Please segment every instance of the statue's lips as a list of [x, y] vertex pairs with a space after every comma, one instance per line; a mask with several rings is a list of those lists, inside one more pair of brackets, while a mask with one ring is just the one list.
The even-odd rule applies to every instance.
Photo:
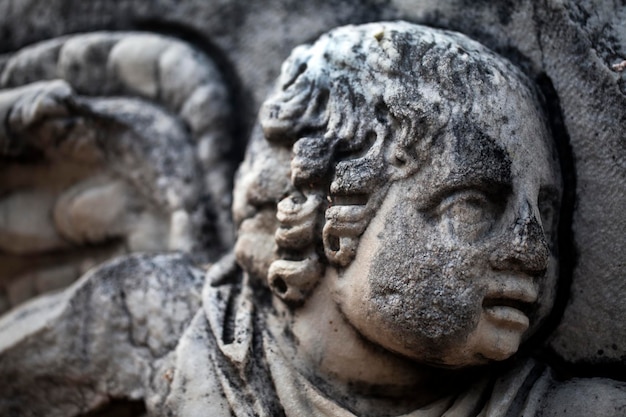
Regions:
[[529, 326], [529, 314], [538, 297], [537, 290], [532, 278], [525, 276], [522, 277], [514, 276], [495, 280], [489, 287], [486, 295], [483, 301], [483, 309], [485, 313], [490, 320], [514, 329], [525, 331]]
[[505, 326], [514, 330], [524, 331], [528, 329], [530, 324], [528, 316], [523, 312], [517, 308], [508, 306], [498, 305], [496, 306], [484, 307], [484, 311], [486, 315], [491, 321]]

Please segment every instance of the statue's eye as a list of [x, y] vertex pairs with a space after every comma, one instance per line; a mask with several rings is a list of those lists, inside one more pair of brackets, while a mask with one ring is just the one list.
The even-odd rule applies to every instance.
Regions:
[[447, 196], [441, 201], [436, 210], [440, 223], [440, 227], [444, 227], [450, 235], [466, 240], [474, 240], [478, 239], [490, 230], [497, 218], [498, 212], [498, 206], [494, 198], [481, 190], [471, 189], [456, 191]]

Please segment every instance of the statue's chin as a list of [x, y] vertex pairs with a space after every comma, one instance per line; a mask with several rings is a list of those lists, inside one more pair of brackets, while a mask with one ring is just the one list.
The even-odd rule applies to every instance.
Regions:
[[430, 355], [419, 355], [418, 357], [412, 356], [412, 359], [425, 365], [448, 369], [459, 369], [486, 365], [492, 363], [506, 360], [513, 356], [517, 351], [519, 347], [519, 339], [512, 335], [510, 338], [502, 339], [496, 345], [489, 345], [485, 343], [476, 344], [468, 343], [456, 349], [451, 349], [444, 354], [440, 353], [434, 353]]
[[475, 358], [480, 362], [502, 361], [508, 359], [517, 352], [529, 325], [527, 317], [516, 314], [511, 314], [509, 318], [503, 311], [500, 318], [494, 319], [487, 311], [483, 316], [479, 322], [477, 329], [472, 333], [468, 339], [468, 351], [473, 353]]
[[520, 320], [513, 323], [493, 320], [488, 314], [483, 314], [477, 325], [466, 337], [451, 339], [444, 341], [440, 340], [414, 341], [413, 348], [395, 348], [387, 344], [389, 349], [416, 362], [426, 365], [450, 369], [458, 369], [484, 365], [495, 362], [507, 360], [517, 352], [523, 340], [528, 328], [527, 319], [525, 326]]

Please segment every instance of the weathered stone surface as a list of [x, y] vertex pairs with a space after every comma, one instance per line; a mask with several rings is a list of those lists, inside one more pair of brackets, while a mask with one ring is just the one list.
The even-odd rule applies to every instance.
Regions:
[[[235, 165], [226, 158], [232, 145], [227, 123], [231, 112], [228, 92], [220, 74], [208, 57], [182, 41], [149, 33], [96, 32], [52, 40], [24, 48], [8, 56], [0, 74], [0, 110], [7, 121], [0, 132], [0, 192], [0, 246], [6, 266], [0, 266], [0, 292], [10, 283], [13, 303], [47, 289], [60, 288], [65, 279], [52, 280], [57, 284], [32, 285], [32, 276], [47, 276], [46, 268], [74, 271], [75, 280], [85, 264], [94, 264], [121, 252], [180, 250], [195, 254], [201, 263], [214, 258], [233, 242], [229, 211], [231, 176]], [[64, 255], [56, 264], [51, 260], [59, 252]], [[29, 283], [19, 284], [18, 279], [27, 279]]]
[[[548, 113], [536, 85], [513, 64], [462, 34], [401, 22], [384, 22], [337, 28], [310, 45], [297, 47], [283, 65], [278, 82], [263, 107], [235, 189], [234, 214], [239, 233], [234, 253], [224, 257], [202, 277], [188, 258], [136, 256], [103, 265], [66, 291], [31, 302], [0, 320], [0, 376], [13, 384], [0, 395], [0, 412], [18, 414], [76, 415], [106, 406], [111, 398], [145, 402], [148, 415], [276, 416], [315, 415], [529, 416], [614, 415], [626, 409], [626, 384], [612, 379], [570, 377], [541, 362], [542, 339], [531, 339], [547, 321], [555, 304], [562, 233], [559, 228], [563, 189], [557, 141], [551, 135]], [[204, 280], [201, 301], [197, 295]]]
[[[106, 404], [113, 399], [144, 400], [149, 408], [163, 400], [148, 394], [167, 392], [168, 372], [175, 357], [174, 350], [183, 331], [199, 307], [204, 274], [192, 266], [191, 258], [180, 255], [165, 255], [157, 256], [138, 255], [110, 262], [88, 274], [66, 291], [32, 301], [16, 312], [5, 315], [0, 321], [0, 409], [5, 416], [69, 416], [80, 415]], [[38, 352], [26, 356], [23, 352]]]
[[557, 353], [568, 361], [623, 363], [626, 334], [620, 320], [613, 319], [625, 315], [623, 276], [625, 233], [623, 180], [624, 176], [625, 72], [615, 65], [626, 59], [624, 21], [626, 10], [617, 3], [587, 0], [581, 1], [543, 2], [528, 1], [491, 3], [454, 0], [417, 2], [413, 0], [322, 2], [311, 4], [268, 0], [251, 4], [242, 0], [225, 2], [127, 0], [122, 2], [57, 0], [42, 3], [35, 0], [7, 0], [0, 4], [3, 29], [2, 49], [8, 52], [33, 42], [66, 34], [104, 29], [123, 30], [148, 28], [193, 39], [196, 44], [215, 53], [220, 67], [236, 92], [239, 140], [241, 144], [251, 128], [256, 110], [278, 72], [277, 66], [294, 46], [311, 40], [324, 31], [341, 24], [400, 18], [456, 30], [466, 33], [525, 67], [530, 74], [552, 82], [555, 94], [551, 102], [560, 105], [565, 129], [570, 138], [576, 172], [576, 207], [573, 224], [576, 255], [569, 262], [574, 274], [567, 308], [552, 344]]
[[[428, 185], [456, 170], [442, 162], [420, 182], [402, 181], [392, 173], [421, 166], [425, 161], [412, 161], [403, 146], [383, 150], [376, 140], [384, 131], [359, 131], [361, 121], [388, 117], [388, 109], [371, 102], [370, 112], [322, 141], [314, 130], [328, 122], [321, 117], [310, 125], [281, 125], [280, 108], [270, 99], [262, 114], [264, 133], [275, 144], [265, 145], [258, 130], [240, 175], [240, 188], [234, 204], [240, 233], [235, 249], [246, 274], [243, 283], [234, 279], [232, 271], [212, 274], [218, 300], [205, 300], [206, 319], [197, 315], [177, 347], [180, 353], [165, 407], [182, 415], [211, 407], [214, 412], [276, 415], [277, 400], [288, 416], [314, 404], [317, 411], [332, 414], [373, 409], [389, 414], [389, 407], [371, 402], [381, 391], [367, 392], [368, 401], [360, 403], [360, 386], [325, 385], [324, 394], [340, 392], [339, 406], [322, 395], [315, 398], [318, 371], [332, 370], [331, 381], [344, 371], [352, 383], [380, 368], [352, 366], [363, 341], [339, 329], [340, 320], [348, 320], [360, 335], [389, 351], [440, 365], [464, 366], [473, 360], [501, 360], [511, 355], [551, 308], [554, 287], [544, 282], [539, 289], [500, 283], [494, 291], [484, 286], [479, 292], [497, 304], [485, 306], [493, 318], [501, 298], [514, 293], [521, 316], [506, 310], [497, 320], [510, 323], [502, 334], [485, 327], [468, 335], [459, 323], [483, 323], [483, 318], [466, 307], [476, 301], [475, 285], [452, 284], [438, 277], [411, 296], [394, 282], [361, 283], [389, 273], [388, 264], [398, 276], [430, 264], [432, 270], [464, 270], [470, 276], [480, 258], [425, 238], [413, 247], [396, 238], [412, 239], [438, 219], [452, 213], [481, 219], [490, 198], [449, 196], [448, 204], [433, 217], [419, 218], [429, 203], [411, 200], [409, 189], [428, 196]], [[559, 379], [579, 372], [623, 378], [626, 340], [623, 273], [626, 220], [624, 216], [625, 124], [625, 7], [607, 2], [468, 2], [460, 0], [421, 2], [410, 0], [301, 4], [269, 0], [251, 5], [244, 2], [142, 1], [76, 3], [70, 0], [56, 0], [36, 9], [34, 1], [5, 1], [7, 35], [1, 45], [8, 52], [33, 41], [78, 31], [148, 29], [185, 38], [214, 57], [235, 94], [234, 104], [239, 118], [232, 128], [242, 142], [252, 128], [253, 115], [290, 49], [341, 23], [400, 18], [462, 31], [508, 58], [539, 85], [547, 100], [548, 117], [561, 154], [560, 163], [566, 177], [560, 254], [562, 271], [554, 313], [531, 347], [552, 349], [550, 360], [567, 372], [554, 374], [531, 361], [514, 363], [505, 377], [499, 370], [487, 377], [499, 378], [494, 391], [480, 397], [496, 400], [484, 410], [492, 414], [516, 408], [527, 394], [525, 415], [621, 414], [624, 384], [607, 379]], [[538, 193], [539, 200], [517, 206], [514, 232], [526, 274], [536, 276], [544, 263], [537, 224], [541, 223], [548, 247], [554, 236], [546, 225], [557, 210], [554, 197], [543, 202], [550, 163], [541, 144], [514, 149], [517, 138], [545, 138], [546, 133], [519, 134], [529, 127], [517, 119], [530, 110], [502, 99], [495, 99], [489, 112], [503, 117], [474, 131], [464, 124], [456, 133], [473, 139], [476, 159], [470, 149], [442, 150], [456, 155], [475, 171], [481, 159], [496, 167], [494, 154], [516, 155], [510, 165], [533, 167], [510, 187], [516, 197]], [[105, 80], [107, 67], [120, 77], [105, 88], [119, 88], [120, 82], [144, 98], [159, 97], [158, 83], [166, 80], [176, 87], [162, 92], [188, 128], [194, 129], [200, 163], [219, 161], [220, 137], [204, 131], [210, 118], [203, 118], [202, 106], [216, 98], [224, 98], [224, 89], [199, 88], [185, 101], [187, 90], [176, 85], [178, 72], [193, 80], [202, 80], [206, 74], [181, 70], [176, 64], [190, 57], [187, 47], [168, 48], [157, 42], [145, 50], [131, 44], [118, 55], [159, 57], [159, 75], [120, 59], [93, 72]], [[74, 77], [86, 92], [96, 84], [83, 77], [90, 61], [74, 58], [89, 55], [100, 64], [115, 43], [101, 34], [93, 34], [92, 48], [57, 39], [24, 54], [21, 65], [0, 59], [16, 86], [41, 79], [58, 68], [50, 63], [60, 57], [62, 73]], [[65, 97], [62, 86], [53, 85], [51, 100], [32, 100], [8, 125], [66, 115], [56, 103]], [[168, 245], [193, 251], [187, 238], [194, 220], [185, 211], [173, 211]], [[246, 303], [252, 300], [265, 309], [269, 296], [260, 289], [265, 281], [273, 291], [278, 320], [267, 327]], [[177, 208], [196, 195], [193, 189], [158, 193], [147, 184], [147, 194]], [[459, 232], [474, 237], [484, 232], [480, 227], [460, 224], [452, 217], [430, 234]], [[310, 67], [287, 64], [282, 81], [285, 92]], [[371, 188], [391, 180], [403, 183], [387, 194], [397, 205], [371, 196]], [[263, 391], [264, 402], [247, 403], [248, 393], [268, 389], [268, 380], [244, 374], [252, 369], [275, 382], [277, 392]], [[245, 336], [273, 328], [261, 357]], [[327, 95], [295, 97], [316, 104], [305, 110], [311, 118], [328, 105]], [[351, 103], [362, 104], [380, 93], [377, 87], [354, 91]], [[479, 142], [480, 133], [497, 128], [498, 151]], [[432, 98], [438, 94], [413, 89], [395, 110], [414, 106], [416, 94]], [[307, 188], [333, 174], [336, 178], [327, 184], [330, 199]], [[410, 366], [392, 360], [385, 363], [395, 382]], [[128, 240], [140, 247], [155, 241], [154, 234], [136, 233]], [[319, 368], [304, 378], [290, 366], [293, 358], [301, 371], [313, 360]], [[149, 225], [141, 230], [158, 230], [156, 216], [140, 216], [135, 223]], [[98, 161], [98, 154], [84, 148], [60, 150]], [[205, 184], [223, 184], [223, 171], [217, 170], [205, 176]], [[494, 248], [490, 263], [502, 262], [506, 242]], [[238, 294], [248, 278], [261, 295]], [[337, 149], [334, 141], [353, 136], [364, 139]], [[331, 154], [336, 151], [359, 154], [354, 160], [335, 159]], [[450, 261], [444, 265], [431, 262], [429, 248]], [[518, 305], [538, 297], [538, 307], [530, 312]], [[374, 242], [381, 237], [396, 242], [390, 251]], [[294, 312], [291, 332], [285, 332], [282, 320]], [[198, 370], [192, 356], [212, 357]], [[342, 314], [324, 307], [331, 298], [339, 304]], [[148, 116], [140, 126], [148, 131], [158, 124]], [[93, 106], [101, 111], [120, 104], [102, 101]], [[42, 60], [33, 78], [23, 69]], [[241, 309], [218, 298], [231, 293]], [[396, 410], [415, 409], [416, 403], [399, 402]], [[298, 325], [299, 319], [314, 316], [316, 325]], [[288, 350], [289, 361], [283, 362], [274, 348]], [[16, 98], [14, 91], [0, 102], [3, 109]], [[309, 357], [299, 361], [303, 346], [313, 346]], [[395, 167], [388, 172], [379, 159], [389, 158]], [[455, 128], [442, 111], [443, 130]], [[455, 350], [459, 334], [466, 336], [466, 344]], [[197, 387], [188, 382], [196, 378], [211, 382]], [[325, 355], [327, 343], [342, 355]], [[384, 29], [371, 36], [378, 41], [386, 39]], [[423, 337], [439, 341], [424, 349]], [[324, 338], [325, 331], [339, 332], [340, 337]], [[15, 294], [35, 288], [32, 280]], [[289, 351], [294, 334], [299, 343], [293, 352]], [[377, 80], [368, 72], [358, 82]], [[378, 302], [379, 308], [370, 309], [363, 301]], [[424, 333], [416, 351], [415, 333]], [[200, 402], [195, 394], [213, 393]], [[345, 279], [355, 285], [328, 283]], [[589, 367], [561, 366], [563, 361]], [[445, 303], [434, 302], [445, 293]], [[340, 162], [329, 171], [328, 162]], [[402, 331], [413, 335], [395, 338]], [[231, 373], [223, 379], [223, 366]]]
[[[566, 415], [572, 411], [546, 399], [577, 390], [590, 401], [580, 412], [619, 413], [626, 400], [624, 383], [608, 380], [570, 380], [563, 390], [550, 370], [541, 370], [518, 354], [518, 368], [508, 368], [487, 393], [463, 368], [507, 360], [541, 326], [554, 306], [558, 271], [559, 216], [562, 188], [555, 143], [533, 84], [513, 66], [465, 37], [406, 24], [385, 22], [333, 30], [311, 46], [298, 46], [283, 65], [280, 78], [260, 111], [261, 132], [255, 132], [235, 188], [234, 214], [239, 231], [235, 254], [252, 279], [267, 283], [274, 296], [286, 304], [272, 303], [277, 312], [268, 309], [268, 329], [288, 363], [280, 365], [280, 353], [268, 362], [278, 397], [287, 414], [299, 409], [330, 415], [403, 415], [426, 404], [433, 416], [451, 412], [466, 415]], [[437, 389], [435, 380], [449, 383], [467, 378], [474, 390], [447, 385], [443, 392], [459, 390], [452, 406]], [[606, 390], [614, 401], [610, 404], [586, 395]], [[326, 396], [319, 399], [297, 375], [307, 378]], [[275, 239], [272, 252], [261, 252], [254, 244], [270, 240]], [[422, 386], [412, 378], [420, 374], [435, 385]], [[284, 176], [285, 148], [291, 159], [289, 174]], [[487, 377], [490, 367], [475, 371]], [[384, 402], [396, 394], [394, 403]]]

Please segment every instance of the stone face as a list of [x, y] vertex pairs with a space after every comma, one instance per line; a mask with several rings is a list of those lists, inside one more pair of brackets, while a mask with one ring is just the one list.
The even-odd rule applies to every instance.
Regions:
[[[55, 285], [18, 285], [18, 277], [47, 276], [46, 268], [74, 271], [74, 280], [80, 276], [81, 264], [98, 262], [121, 252], [181, 250], [196, 254], [200, 262], [215, 258], [232, 240], [228, 210], [230, 179], [234, 164], [224, 159], [231, 146], [227, 123], [230, 112], [227, 90], [218, 71], [207, 57], [182, 41], [149, 33], [119, 33], [98, 32], [47, 41], [18, 51], [8, 56], [1, 75], [0, 106], [7, 122], [0, 136], [2, 165], [0, 169], [1, 211], [0, 242], [8, 267], [0, 267], [0, 289], [10, 281], [13, 288], [30, 288], [29, 295], [61, 286], [58, 279]], [[11, 296], [11, 300], [23, 300], [27, 292], [20, 291], [21, 297]], [[64, 256], [56, 263], [51, 260], [60, 251]], [[37, 258], [42, 263], [30, 265]]]
[[[434, 415], [457, 413], [464, 415], [543, 415], [562, 411], [542, 403], [559, 385], [549, 371], [508, 369], [510, 377], [526, 379], [522, 386], [502, 374], [498, 388], [489, 393], [463, 369], [508, 360], [542, 324], [554, 306], [558, 272], [558, 215], [563, 192], [557, 153], [540, 100], [533, 83], [509, 62], [461, 35], [398, 22], [336, 28], [311, 45], [297, 47], [284, 64], [276, 86], [262, 107], [259, 118], [262, 130], [254, 135], [235, 190], [235, 217], [240, 233], [234, 254], [253, 279], [264, 280], [275, 297], [272, 309], [259, 307], [280, 353], [268, 361], [277, 394], [286, 412], [332, 401], [322, 412], [331, 416], [349, 412], [358, 415], [401, 415], [428, 407]], [[309, 379], [325, 398], [317, 399], [304, 388], [287, 393], [289, 385], [299, 386], [298, 374]], [[281, 148], [291, 151], [290, 173], [281, 177], [285, 161]], [[275, 239], [273, 252], [261, 253], [255, 245]], [[618, 392], [624, 388], [615, 381], [600, 381]], [[463, 375], [469, 386], [451, 382]], [[281, 353], [289, 363], [277, 367]], [[494, 376], [486, 365], [479, 373]], [[504, 398], [522, 398], [517, 404]]]
[[[491, 3], [460, 0], [430, 1], [401, 0], [385, 1], [324, 1], [308, 4], [269, 0], [253, 4], [243, 1], [221, 1], [127, 0], [119, 2], [55, 0], [41, 4], [35, 0], [8, 0], [0, 4], [3, 33], [2, 50], [9, 52], [35, 42], [67, 34], [105, 29], [121, 30], [154, 29], [165, 33], [182, 34], [200, 46], [219, 55], [219, 66], [234, 87], [239, 143], [243, 143], [252, 127], [257, 109], [278, 73], [278, 65], [296, 45], [309, 42], [323, 32], [343, 24], [382, 20], [402, 19], [455, 30], [469, 35], [514, 61], [545, 86], [552, 85], [550, 103], [563, 114], [563, 125], [557, 123], [556, 129], [569, 135], [573, 160], [567, 170], [575, 173], [576, 204], [573, 214], [573, 242], [576, 256], [569, 257], [566, 276], [566, 294], [559, 303], [567, 306], [551, 344], [558, 355], [571, 362], [624, 364], [626, 333], [616, 318], [624, 315], [622, 274], [625, 221], [621, 208], [625, 205], [623, 189], [624, 161], [623, 143], [625, 96], [624, 73], [617, 64], [626, 59], [624, 21], [625, 8], [614, 3], [593, 0], [540, 3], [529, 1]], [[61, 42], [57, 40], [57, 46], [41, 52], [54, 57]], [[51, 68], [49, 59], [39, 69], [43, 74]], [[27, 60], [41, 61], [37, 53]]]
[[[0, 219], [0, 271], [8, 278], [0, 309], [65, 284], [68, 277], [125, 250], [199, 249], [228, 247], [229, 163], [244, 151], [229, 147], [253, 134], [235, 189], [233, 213], [239, 234], [234, 249], [241, 272], [229, 255], [209, 272], [200, 310], [192, 319], [197, 300], [163, 318], [159, 304], [170, 306], [169, 295], [181, 270], [165, 262], [140, 261], [163, 273], [148, 289], [135, 272], [105, 267], [65, 293], [33, 303], [18, 314], [7, 316], [1, 332], [0, 375], [24, 375], [3, 397], [6, 410], [37, 404], [39, 414], [77, 415], [102, 406], [111, 398], [145, 401], [148, 414], [194, 415], [209, 410], [211, 415], [383, 415], [419, 412], [497, 415], [618, 415], [624, 410], [624, 383], [602, 378], [571, 378], [576, 375], [623, 378], [626, 340], [623, 273], [626, 220], [624, 216], [625, 37], [626, 8], [607, 2], [491, 2], [394, 0], [299, 3], [269, 0], [257, 3], [129, 0], [122, 2], [55, 0], [37, 6], [33, 0], [9, 0], [0, 6], [3, 25], [0, 110], [8, 122], [1, 127]], [[48, 365], [71, 362], [82, 346], [59, 349], [93, 310], [74, 289], [87, 287], [96, 295], [95, 308], [129, 310], [96, 323], [94, 329], [120, 341], [119, 362], [109, 363], [111, 351], [95, 336], [83, 344], [92, 351], [85, 373]], [[402, 23], [382, 23], [339, 29], [290, 54], [275, 85], [280, 63], [296, 45], [307, 43], [340, 24], [400, 19], [463, 32], [495, 52], [463, 36]], [[142, 287], [108, 306], [109, 275], [117, 277], [116, 289]], [[90, 388], [45, 384], [60, 375], [62, 379], [85, 378]], [[150, 350], [149, 356], [124, 348], [128, 322], [132, 322], [131, 344]], [[28, 260], [35, 272], [7, 251], [44, 254]], [[125, 243], [85, 248], [112, 237]], [[16, 352], [42, 352], [33, 360], [20, 358]], [[119, 380], [100, 369], [120, 369]], [[205, 225], [206, 209], [218, 220]], [[252, 120], [260, 106], [260, 127]], [[167, 343], [157, 335], [171, 333]]]
[[[235, 186], [234, 216], [239, 232], [235, 248], [202, 276], [187, 257], [139, 255], [102, 265], [65, 291], [33, 301], [0, 320], [0, 376], [13, 383], [0, 400], [0, 410], [15, 413], [76, 415], [106, 406], [110, 397], [144, 402], [148, 415], [276, 416], [315, 415], [543, 416], [572, 414], [563, 403], [575, 395], [587, 396], [578, 411], [611, 416], [626, 406], [626, 384], [603, 378], [564, 378], [547, 363], [540, 362], [542, 341], [532, 340], [554, 308], [558, 280], [560, 207], [564, 191], [558, 154], [541, 96], [533, 82], [509, 61], [461, 34], [403, 22], [381, 22], [333, 29], [311, 45], [298, 46], [283, 64], [277, 84], [261, 108], [259, 122]], [[188, 219], [177, 211], [175, 228], [184, 236]]]

